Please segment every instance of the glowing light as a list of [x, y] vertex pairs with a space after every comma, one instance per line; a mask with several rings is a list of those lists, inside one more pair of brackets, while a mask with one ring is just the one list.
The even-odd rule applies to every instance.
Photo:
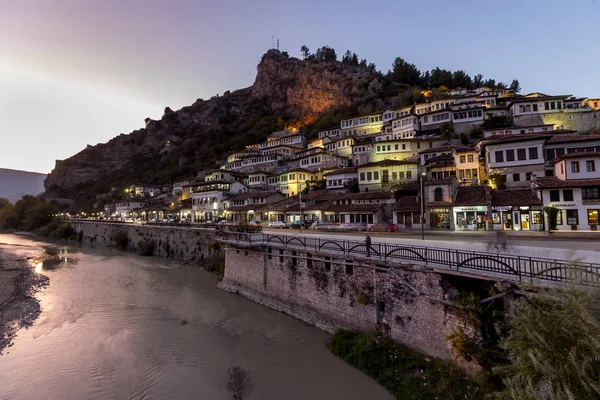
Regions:
[[35, 272], [37, 273], [41, 273], [42, 271], [43, 263], [41, 262], [39, 262], [35, 264]]

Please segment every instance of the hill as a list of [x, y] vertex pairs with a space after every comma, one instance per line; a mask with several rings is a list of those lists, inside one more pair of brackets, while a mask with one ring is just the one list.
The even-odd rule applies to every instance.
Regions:
[[0, 168], [0, 198], [6, 198], [13, 203], [15, 202], [24, 195], [36, 195], [44, 192], [44, 180], [47, 175], [39, 173]]
[[319, 130], [337, 127], [341, 119], [394, 107], [410, 105], [424, 100], [421, 87], [429, 88], [434, 84], [433, 96], [441, 92], [437, 87], [475, 84], [464, 71], [453, 72], [437, 69], [422, 74], [415, 66], [399, 58], [394, 62], [393, 69], [385, 75], [375, 70], [375, 66], [348, 53], [339, 62], [333, 49], [324, 47], [301, 61], [277, 50], [269, 50], [258, 64], [256, 77], [252, 86], [214, 97], [208, 100], [199, 99], [191, 105], [174, 111], [167, 106], [161, 120], [146, 119], [144, 127], [127, 135], [122, 134], [103, 144], [90, 146], [64, 161], [58, 161], [46, 182], [46, 190], [49, 196], [75, 199], [82, 208], [94, 201], [95, 195], [105, 193], [112, 187], [135, 183], [154, 184], [169, 184], [179, 179], [195, 175], [197, 171], [218, 166], [228, 153], [263, 140], [272, 132], [285, 129], [298, 128], [310, 138]]

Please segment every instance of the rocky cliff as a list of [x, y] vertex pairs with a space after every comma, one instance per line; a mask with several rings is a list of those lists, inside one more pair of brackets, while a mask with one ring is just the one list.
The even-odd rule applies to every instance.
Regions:
[[335, 61], [301, 60], [290, 58], [275, 50], [269, 50], [258, 64], [256, 80], [252, 86], [206, 100], [199, 99], [192, 105], [173, 112], [167, 107], [161, 120], [146, 120], [146, 126], [127, 135], [119, 135], [107, 143], [90, 146], [66, 160], [58, 161], [45, 183], [48, 194], [71, 197], [87, 196], [91, 198], [109, 186], [130, 183], [131, 179], [149, 183], [166, 183], [190, 174], [199, 169], [216, 166], [226, 153], [265, 138], [269, 132], [291, 126], [302, 127], [332, 109], [350, 106], [367, 97], [371, 97], [381, 89], [380, 76], [372, 69], [344, 64]]

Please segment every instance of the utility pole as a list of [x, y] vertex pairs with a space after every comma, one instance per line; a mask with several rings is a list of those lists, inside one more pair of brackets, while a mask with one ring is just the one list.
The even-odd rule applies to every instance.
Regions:
[[300, 216], [300, 220], [301, 228], [303, 223], [302, 200], [302, 189], [301, 187], [302, 185], [299, 181], [298, 185], [299, 197]]

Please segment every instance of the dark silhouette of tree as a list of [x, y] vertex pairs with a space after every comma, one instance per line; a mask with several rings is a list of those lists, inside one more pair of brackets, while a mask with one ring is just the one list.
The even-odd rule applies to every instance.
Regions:
[[310, 58], [311, 54], [309, 48], [305, 45], [303, 45], [300, 50], [301, 50], [301, 52], [303, 59], [307, 59]]
[[448, 87], [452, 87], [453, 79], [452, 72], [447, 70], [441, 69], [437, 67], [431, 71], [430, 84], [430, 88], [434, 88], [442, 86]]
[[496, 87], [496, 83], [495, 79], [488, 79], [483, 83], [483, 87], [484, 86], [492, 88]]
[[519, 82], [517, 79], [513, 79], [511, 83], [509, 88], [510, 92], [515, 93], [520, 93], [521, 89]]
[[359, 65], [359, 60], [357, 54], [352, 52], [348, 49], [341, 60], [343, 62], [341, 63], [357, 66]]
[[428, 88], [430, 87], [430, 83], [431, 75], [429, 71], [425, 71], [425, 72], [421, 74], [420, 79], [420, 83], [423, 88]]
[[337, 61], [337, 55], [334, 49], [328, 46], [323, 46], [316, 51], [315, 56], [316, 59], [322, 61]]
[[360, 63], [358, 64], [362, 67], [367, 67], [367, 60], [365, 59], [361, 59]]
[[474, 76], [472, 84], [473, 88], [477, 88], [483, 86], [484, 78], [485, 77], [481, 74], [478, 74]]
[[508, 87], [505, 82], [500, 81], [500, 82], [496, 84], [496, 88], [505, 89], [509, 88]]
[[420, 81], [421, 74], [414, 64], [410, 64], [403, 59], [398, 56], [394, 61], [392, 67], [391, 74], [391, 78], [394, 82], [399, 83], [411, 85], [418, 85]]
[[472, 85], [472, 81], [471, 77], [464, 71], [462, 70], [458, 70], [453, 73], [452, 79], [453, 77], [452, 87], [455, 88], [468, 88]]

